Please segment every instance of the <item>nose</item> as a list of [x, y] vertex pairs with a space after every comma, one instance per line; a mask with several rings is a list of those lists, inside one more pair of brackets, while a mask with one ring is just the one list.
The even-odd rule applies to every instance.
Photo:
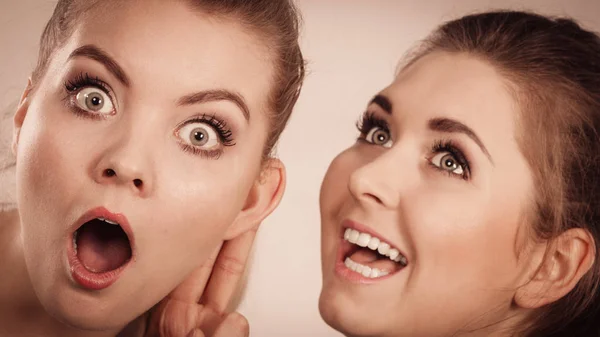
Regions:
[[389, 150], [355, 169], [351, 174], [348, 184], [348, 188], [352, 196], [360, 202], [369, 204], [376, 204], [388, 208], [394, 208], [399, 205], [403, 187], [407, 185], [407, 181], [411, 180], [408, 168], [402, 168], [402, 161], [398, 153]]
[[149, 159], [145, 157], [144, 151], [142, 146], [136, 146], [130, 142], [117, 142], [115, 146], [106, 150], [102, 155], [94, 170], [94, 179], [98, 184], [107, 185], [123, 186], [128, 189], [137, 196], [145, 197], [149, 194], [152, 188], [152, 177], [151, 168], [149, 164]]

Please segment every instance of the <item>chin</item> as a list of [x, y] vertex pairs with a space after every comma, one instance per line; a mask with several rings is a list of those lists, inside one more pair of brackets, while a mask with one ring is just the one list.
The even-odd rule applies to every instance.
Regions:
[[38, 297], [42, 305], [48, 314], [58, 321], [66, 325], [80, 330], [89, 331], [119, 331], [145, 311], [139, 308], [140, 302], [135, 300], [134, 296], [122, 295], [115, 291], [109, 294], [91, 294], [76, 288], [63, 286], [61, 287], [53, 287], [48, 289], [42, 293], [38, 293]]
[[96, 314], [89, 311], [83, 314], [73, 311], [58, 310], [50, 313], [55, 319], [63, 324], [82, 331], [121, 331], [128, 323], [134, 319], [123, 321], [122, 319], [114, 320], [102, 314]]
[[107, 313], [106, 307], [103, 308], [100, 302], [97, 308], [90, 307], [86, 305], [85, 307], [75, 306], [66, 307], [61, 305], [53, 308], [49, 308], [49, 313], [58, 320], [64, 324], [81, 330], [94, 331], [107, 331], [120, 330], [124, 327], [131, 321], [135, 319], [135, 315], [130, 315], [122, 310], [113, 310]]
[[322, 318], [327, 325], [346, 336], [351, 337], [363, 337], [386, 336], [382, 328], [376, 325], [368, 316], [368, 309], [365, 307], [358, 306], [350, 301], [344, 301], [344, 299], [334, 294], [334, 290], [324, 288], [321, 293], [319, 300], [319, 311]]

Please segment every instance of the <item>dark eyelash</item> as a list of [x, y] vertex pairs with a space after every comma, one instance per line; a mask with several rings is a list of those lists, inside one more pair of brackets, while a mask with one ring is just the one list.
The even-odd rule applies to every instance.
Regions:
[[[450, 153], [460, 166], [462, 166], [464, 173], [459, 177], [465, 180], [469, 180], [471, 174], [470, 170], [470, 166], [469, 162], [467, 158], [456, 144], [451, 140], [441, 140], [435, 142], [432, 148], [432, 153], [437, 153], [446, 152]], [[432, 164], [436, 169], [438, 169], [447, 173], [451, 176], [457, 177], [457, 176], [457, 175], [449, 171], [440, 168]]]
[[357, 121], [356, 126], [358, 130], [361, 134], [361, 136], [366, 136], [370, 130], [376, 127], [380, 128], [385, 131], [389, 133], [389, 125], [385, 120], [378, 117], [372, 112], [368, 112], [363, 113], [362, 117]]
[[111, 100], [113, 99], [109, 85], [97, 77], [93, 77], [88, 74], [82, 72], [76, 77], [66, 81], [64, 84], [65, 89], [67, 93], [63, 100], [68, 104], [68, 106], [76, 116], [85, 119], [100, 120], [104, 119], [104, 116], [93, 114], [81, 109], [74, 102], [74, 96], [81, 90], [87, 87], [94, 87], [99, 89], [106, 93]]
[[222, 154], [223, 154], [223, 150], [222, 149], [212, 150], [208, 150], [210, 151], [199, 149], [197, 148], [188, 144], [182, 144], [182, 149], [186, 152], [190, 153], [194, 155], [199, 155], [203, 157], [203, 158], [212, 159], [219, 159]]
[[72, 79], [65, 82], [65, 88], [69, 93], [73, 93], [86, 87], [97, 87], [102, 90], [110, 96], [110, 90], [108, 85], [97, 77], [93, 77], [86, 73], [80, 73], [78, 76]]
[[214, 128], [217, 132], [222, 145], [227, 147], [236, 145], [233, 139], [233, 134], [231, 130], [227, 126], [226, 122], [218, 118], [214, 115], [203, 115], [191, 119], [185, 122], [182, 126], [187, 124], [194, 123], [205, 123], [209, 125]]

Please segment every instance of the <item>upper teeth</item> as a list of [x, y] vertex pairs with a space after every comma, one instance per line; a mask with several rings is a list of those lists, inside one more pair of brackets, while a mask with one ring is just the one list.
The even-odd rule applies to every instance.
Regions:
[[118, 223], [108, 220], [104, 218], [98, 218], [98, 220], [103, 221], [109, 224], [116, 225], [118, 225]]
[[403, 265], [407, 265], [407, 259], [397, 249], [393, 248], [387, 243], [380, 240], [379, 238], [373, 237], [370, 234], [358, 232], [359, 231], [349, 228], [347, 228], [344, 234], [344, 239], [349, 242], [357, 245], [361, 247], [365, 247], [377, 252], [381, 255], [389, 257], [393, 261], [401, 263]]

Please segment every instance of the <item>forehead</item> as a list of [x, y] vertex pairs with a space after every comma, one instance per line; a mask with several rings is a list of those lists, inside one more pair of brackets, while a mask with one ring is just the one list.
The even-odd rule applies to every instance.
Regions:
[[395, 115], [406, 122], [425, 126], [429, 118], [446, 117], [458, 120], [472, 128], [480, 137], [491, 152], [503, 152], [497, 147], [516, 145], [514, 136], [518, 106], [509, 89], [509, 82], [489, 63], [469, 55], [440, 52], [434, 52], [423, 57], [399, 73], [394, 82], [382, 92], [392, 102]]
[[508, 122], [512, 119], [517, 106], [509, 90], [509, 84], [489, 63], [469, 55], [440, 52], [433, 52], [421, 58], [410, 66], [402, 70], [391, 85], [383, 91], [396, 101], [394, 105], [415, 108], [421, 113], [435, 113], [440, 114], [451, 113], [456, 117], [462, 117], [472, 119], [503, 119]]
[[94, 44], [107, 51], [131, 77], [133, 86], [144, 87], [157, 86], [163, 94], [180, 95], [184, 92], [212, 89], [216, 87], [238, 91], [247, 99], [248, 105], [256, 107], [266, 104], [266, 98], [273, 77], [272, 54], [257, 33], [249, 31], [236, 22], [235, 18], [208, 15], [180, 1], [145, 0], [147, 1], [120, 1], [95, 8], [78, 26], [70, 41], [74, 48], [87, 44]]

